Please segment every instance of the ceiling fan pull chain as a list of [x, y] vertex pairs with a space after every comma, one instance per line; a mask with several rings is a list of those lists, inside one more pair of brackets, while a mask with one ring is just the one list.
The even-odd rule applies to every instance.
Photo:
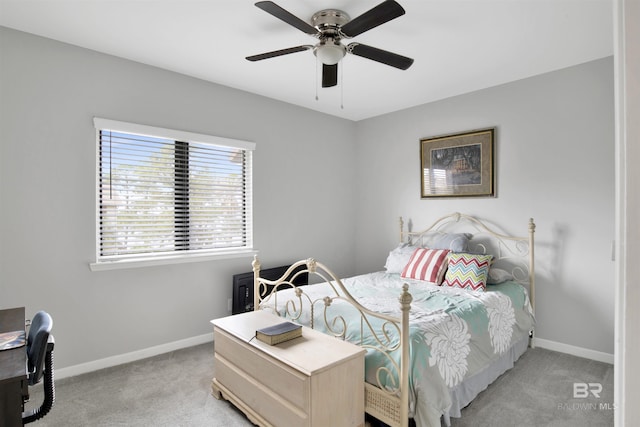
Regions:
[[342, 67], [340, 67], [340, 81], [341, 99], [341, 103], [340, 108], [343, 109], [344, 109], [343, 101], [344, 99], [344, 87], [343, 82], [344, 68], [345, 66], [343, 62]]
[[318, 73], [319, 63], [317, 56], [316, 58], [316, 65], [315, 63], [316, 76], [315, 89], [316, 93], [315, 98], [317, 102], [319, 100], [318, 93], [318, 77], [319, 71]]

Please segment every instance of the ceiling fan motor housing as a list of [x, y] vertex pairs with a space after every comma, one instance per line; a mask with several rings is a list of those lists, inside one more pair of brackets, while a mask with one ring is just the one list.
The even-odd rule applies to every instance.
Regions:
[[321, 35], [334, 36], [339, 36], [339, 29], [351, 20], [348, 14], [340, 10], [332, 9], [326, 9], [315, 13], [311, 19], [311, 24], [320, 31]]

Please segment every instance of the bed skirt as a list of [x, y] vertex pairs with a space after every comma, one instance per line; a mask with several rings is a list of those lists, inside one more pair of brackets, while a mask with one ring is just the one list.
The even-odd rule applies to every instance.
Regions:
[[452, 405], [447, 414], [442, 415], [444, 423], [447, 427], [451, 426], [450, 417], [461, 418], [461, 410], [469, 404], [478, 394], [484, 390], [501, 375], [514, 366], [514, 364], [527, 349], [529, 344], [529, 337], [525, 336], [524, 338], [517, 342], [503, 355], [498, 359], [492, 363], [484, 370], [465, 380], [451, 390]]

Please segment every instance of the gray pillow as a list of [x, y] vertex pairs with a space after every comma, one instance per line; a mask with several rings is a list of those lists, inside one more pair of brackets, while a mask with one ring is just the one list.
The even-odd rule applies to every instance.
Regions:
[[444, 233], [434, 239], [433, 243], [428, 246], [432, 249], [447, 249], [453, 252], [467, 252], [469, 240], [472, 238], [472, 234], [468, 233]]

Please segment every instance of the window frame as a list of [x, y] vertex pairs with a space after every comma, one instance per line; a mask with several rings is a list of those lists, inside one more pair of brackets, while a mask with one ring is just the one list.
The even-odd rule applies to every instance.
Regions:
[[[96, 134], [95, 147], [96, 160], [95, 175], [95, 206], [94, 210], [95, 222], [94, 261], [89, 264], [91, 271], [98, 271], [125, 268], [143, 267], [172, 264], [188, 263], [253, 256], [258, 252], [253, 249], [253, 184], [252, 180], [253, 172], [252, 153], [255, 149], [255, 143], [251, 142], [191, 132], [132, 123], [94, 117], [93, 120]], [[242, 149], [248, 152], [246, 179], [248, 185], [246, 205], [249, 211], [248, 216], [248, 225], [246, 233], [246, 245], [242, 247], [210, 250], [199, 250], [189, 251], [182, 250], [159, 254], [147, 254], [139, 256], [128, 256], [117, 259], [101, 259], [100, 250], [100, 170], [101, 166], [100, 153], [100, 130], [108, 130], [126, 133], [164, 138], [183, 143], [193, 142], [209, 144], [217, 146]]]

